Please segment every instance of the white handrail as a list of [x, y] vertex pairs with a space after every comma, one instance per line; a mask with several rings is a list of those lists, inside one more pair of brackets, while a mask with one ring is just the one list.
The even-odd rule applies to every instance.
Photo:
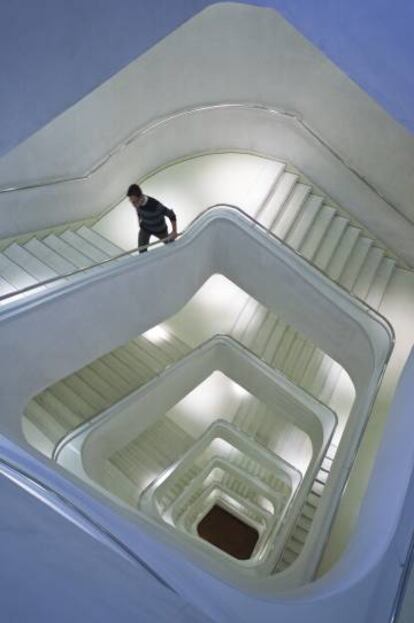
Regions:
[[[238, 206], [230, 203], [216, 203], [202, 210], [190, 223], [184, 231], [177, 234], [177, 238], [181, 237], [184, 233], [188, 231], [201, 219], [209, 212], [223, 207], [238, 213], [251, 222], [252, 226], [259, 229], [277, 243], [287, 249], [293, 254], [299, 257], [307, 265], [325, 277], [329, 282], [344, 292], [349, 296], [351, 294], [342, 285], [332, 281], [325, 271], [315, 265], [297, 250], [288, 245], [284, 240], [279, 237], [253, 217]], [[163, 245], [162, 239], [155, 242], [140, 246], [84, 268], [62, 275], [57, 276], [9, 293], [0, 296], [0, 304], [4, 301], [12, 300], [20, 295], [34, 291], [43, 287], [66, 279], [70, 277], [85, 273], [99, 266], [113, 265], [111, 263], [122, 258], [130, 257], [140, 251], [153, 247]], [[385, 326], [390, 334], [393, 345], [395, 342], [395, 334], [392, 326], [385, 316], [370, 306], [367, 302], [353, 294], [351, 295], [359, 306], [373, 316]]]
[[253, 110], [265, 112], [273, 116], [281, 117], [298, 125], [300, 129], [304, 131], [326, 149], [344, 166], [382, 200], [394, 210], [407, 222], [413, 225], [413, 223], [407, 216], [402, 209], [397, 206], [365, 176], [361, 173], [338, 152], [298, 113], [273, 106], [269, 106], [252, 102], [224, 102], [215, 104], [208, 104], [184, 108], [159, 117], [146, 124], [132, 131], [129, 136], [116, 144], [87, 170], [83, 174], [76, 176], [45, 178], [26, 184], [16, 184], [0, 187], [0, 194], [15, 192], [68, 183], [86, 181], [98, 171], [115, 156], [126, 147], [141, 137], [157, 128], [167, 124], [174, 120], [200, 112], [219, 110], [239, 109], [244, 110]]

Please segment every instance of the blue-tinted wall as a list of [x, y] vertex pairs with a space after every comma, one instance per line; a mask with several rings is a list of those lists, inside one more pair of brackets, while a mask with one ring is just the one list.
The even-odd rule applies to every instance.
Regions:
[[[0, 155], [4, 153], [81, 98], [203, 8], [216, 2], [208, 0], [8, 0], [0, 4], [0, 112], [1, 118]], [[245, 4], [275, 8], [326, 54], [397, 119], [413, 132], [414, 128], [414, 38], [411, 31], [414, 20], [414, 3], [409, 0], [253, 0]]]

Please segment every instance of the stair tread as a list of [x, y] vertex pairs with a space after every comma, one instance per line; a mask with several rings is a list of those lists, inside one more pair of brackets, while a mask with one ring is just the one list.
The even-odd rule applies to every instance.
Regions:
[[360, 236], [356, 243], [355, 248], [350, 258], [346, 263], [343, 271], [338, 280], [338, 283], [348, 290], [351, 290], [368, 253], [373, 243], [372, 239], [368, 238], [364, 236]]
[[17, 264], [37, 281], [42, 281], [56, 277], [58, 273], [45, 264], [23, 247], [15, 243], [14, 243], [8, 247], [3, 252], [9, 259]]
[[327, 230], [335, 215], [336, 211], [335, 209], [327, 205], [323, 205], [318, 212], [302, 244], [299, 249], [301, 254], [309, 260], [312, 261], [313, 257], [315, 256]]
[[338, 280], [350, 256], [361, 233], [360, 229], [352, 226], [348, 226], [345, 231], [331, 260], [327, 269], [327, 273], [331, 279], [335, 281]]
[[290, 195], [298, 179], [298, 175], [288, 172], [284, 172], [279, 178], [277, 185], [272, 195], [265, 206], [258, 215], [257, 219], [264, 227], [271, 228], [273, 223], [274, 222], [278, 212], [280, 211]]
[[296, 221], [289, 232], [286, 240], [289, 245], [296, 249], [297, 249], [301, 246], [306, 235], [313, 223], [323, 203], [323, 197], [312, 194], [307, 200], [304, 206]]
[[341, 216], [335, 215], [326, 233], [314, 258], [313, 263], [322, 270], [326, 269], [331, 259], [348, 223], [348, 219]]
[[36, 238], [31, 238], [24, 246], [28, 251], [55, 271], [60, 275], [64, 275], [74, 271], [78, 268], [74, 264], [66, 259], [61, 255]]
[[19, 289], [34, 285], [39, 281], [2, 253], [0, 253], [0, 276], [7, 282], [11, 284], [14, 288]]
[[110, 255], [106, 253], [99, 249], [79, 235], [73, 231], [67, 230], [61, 234], [60, 239], [68, 243], [74, 248], [83, 254], [91, 259], [93, 263], [99, 263], [104, 261], [110, 258]]
[[367, 294], [374, 279], [375, 275], [384, 256], [384, 250], [378, 247], [372, 246], [369, 251], [364, 263], [352, 289], [353, 294], [363, 299]]
[[75, 265], [77, 269], [82, 269], [90, 267], [95, 263], [91, 259], [82, 253], [81, 253], [71, 245], [61, 238], [53, 234], [51, 234], [43, 239], [43, 243], [50, 247], [53, 250], [60, 254], [66, 259]]
[[367, 294], [366, 300], [369, 305], [375, 309], [378, 309], [382, 301], [386, 289], [389, 283], [397, 263], [395, 259], [386, 257], [384, 257]]
[[273, 233], [280, 238], [284, 239], [287, 235], [294, 222], [297, 215], [300, 211], [306, 199], [311, 191], [311, 186], [297, 182], [291, 193], [282, 210], [278, 212], [276, 219], [273, 223], [272, 228]]
[[78, 229], [76, 231], [77, 234], [82, 237], [86, 240], [105, 253], [112, 257], [122, 254], [125, 251], [122, 249], [100, 233], [98, 233], [95, 229], [87, 227], [83, 225]]

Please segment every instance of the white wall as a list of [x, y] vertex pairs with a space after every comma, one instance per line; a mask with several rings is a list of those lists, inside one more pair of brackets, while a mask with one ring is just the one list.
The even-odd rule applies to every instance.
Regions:
[[0, 185], [4, 187], [56, 177], [81, 175], [93, 167], [122, 140], [151, 121], [187, 107], [228, 102], [247, 102], [294, 111], [344, 159], [394, 204], [398, 212], [391, 208], [334, 158], [331, 152], [294, 120], [284, 125], [279, 117], [255, 110], [235, 116], [229, 110], [222, 116], [202, 117], [188, 126], [186, 117], [151, 131], [115, 157], [96, 174], [84, 182], [49, 187], [46, 193], [22, 191], [0, 195], [0, 223], [4, 236], [92, 214], [120, 199], [128, 183], [147, 174], [156, 167], [191, 153], [227, 147], [256, 151], [289, 159], [300, 169], [393, 248], [414, 263], [411, 241], [414, 235], [412, 197], [414, 189], [412, 170], [414, 143], [412, 136], [393, 121], [371, 100], [274, 12], [230, 3], [224, 3], [205, 10], [20, 146], [0, 161]]

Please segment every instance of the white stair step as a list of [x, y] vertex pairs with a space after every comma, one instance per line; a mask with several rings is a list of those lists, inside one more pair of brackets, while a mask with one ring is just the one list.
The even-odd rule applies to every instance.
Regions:
[[310, 358], [304, 374], [302, 378], [301, 386], [308, 391], [314, 395], [315, 395], [314, 389], [314, 382], [324, 358], [324, 353], [317, 348], [315, 348]]
[[261, 425], [266, 409], [265, 405], [256, 402], [252, 407], [246, 414], [245, 419], [243, 423], [243, 430], [246, 434], [250, 436], [255, 437]]
[[329, 446], [325, 456], [325, 458], [327, 458], [332, 461], [334, 461], [338, 446], [336, 444], [332, 443]]
[[342, 369], [340, 365], [335, 362], [333, 362], [331, 367], [327, 375], [324, 383], [319, 394], [319, 399], [323, 404], [328, 404], [336, 388], [338, 382], [341, 375]]
[[312, 493], [316, 495], [319, 499], [322, 495], [325, 487], [324, 483], [318, 482], [319, 481], [314, 481], [314, 482], [311, 489]]
[[4, 278], [0, 277], [0, 296], [8, 294], [13, 292], [17, 289], [13, 286], [7, 281]]
[[384, 257], [384, 250], [378, 247], [371, 247], [371, 248], [362, 267], [357, 279], [352, 289], [352, 293], [359, 298], [364, 299], [368, 292], [374, 279], [374, 277]]
[[77, 427], [82, 422], [82, 418], [72, 411], [48, 390], [45, 390], [34, 398], [35, 402], [41, 406], [52, 415], [52, 417], [58, 421], [65, 429], [67, 433]]
[[160, 473], [174, 462], [194, 443], [194, 439], [178, 426], [166, 418], [163, 418], [162, 422], [158, 422], [130, 443], [124, 448], [118, 451], [111, 461], [124, 473], [129, 477], [133, 476], [136, 471], [143, 465], [153, 469], [155, 473]]
[[280, 176], [274, 192], [265, 206], [258, 216], [257, 219], [263, 226], [270, 229], [275, 221], [278, 213], [283, 207], [290, 195], [298, 179], [298, 175], [286, 172]]
[[319, 365], [317, 370], [316, 370], [312, 380], [312, 394], [321, 400], [321, 394], [324, 387], [327, 381], [328, 377], [331, 372], [334, 362], [328, 355], [324, 354], [322, 360]]
[[153, 344], [141, 336], [130, 341], [128, 346], [131, 350], [135, 350], [137, 354], [137, 358], [141, 360], [149, 367], [157, 372], [161, 371], [169, 364], [169, 359], [164, 356], [162, 352], [158, 351], [153, 348]]
[[325, 456], [321, 464], [321, 469], [329, 473], [332, 467], [333, 461], [327, 457]]
[[287, 564], [287, 566], [290, 566], [297, 558], [297, 554], [287, 547], [283, 552], [283, 562]]
[[69, 230], [67, 230], [60, 235], [60, 239], [63, 240], [80, 252], [91, 259], [95, 263], [99, 263], [104, 261], [112, 257], [106, 253], [105, 253], [86, 240], [81, 236], [74, 232]]
[[90, 405], [97, 413], [106, 409], [111, 403], [107, 400], [92, 387], [88, 384], [78, 375], [75, 374], [68, 377], [60, 382], [67, 386]]
[[284, 371], [284, 365], [285, 361], [289, 354], [293, 343], [298, 333], [290, 326], [284, 333], [282, 340], [279, 342], [278, 347], [272, 361], [271, 366], [281, 371]]
[[351, 290], [353, 286], [368, 253], [373, 243], [372, 239], [365, 237], [359, 237], [352, 253], [344, 268], [343, 272], [338, 279], [338, 283], [348, 290]]
[[313, 263], [323, 271], [328, 266], [349, 221], [345, 218], [341, 216], [335, 216], [332, 220], [329, 228], [326, 233], [314, 258]]
[[336, 211], [334, 208], [324, 205], [319, 211], [299, 250], [302, 255], [311, 261], [316, 254], [323, 238], [331, 223], [335, 215]]
[[329, 477], [329, 472], [325, 471], [327, 470], [320, 469], [316, 477], [315, 482], [319, 483], [323, 485], [326, 485], [327, 482]]
[[303, 548], [303, 543], [300, 542], [292, 536], [289, 540], [288, 545], [288, 549], [296, 554], [296, 556], [299, 556]]
[[291, 371], [291, 378], [297, 383], [302, 386], [302, 382], [303, 378], [312, 358], [315, 351], [315, 345], [307, 340], [306, 339], [303, 348], [300, 352], [298, 356], [294, 366]]
[[291, 538], [295, 541], [303, 546], [305, 544], [308, 533], [308, 530], [304, 530], [303, 528], [299, 526], [297, 522], [296, 523], [292, 532]]
[[10, 283], [15, 288], [18, 290], [30, 286], [35, 285], [39, 281], [29, 274], [14, 262], [4, 255], [5, 254], [0, 253], [0, 275], [5, 281]]
[[26, 416], [52, 443], [56, 444], [67, 432], [67, 427], [63, 425], [55, 416], [34, 400], [31, 400], [27, 405], [25, 411]]
[[342, 273], [347, 262], [352, 252], [361, 233], [360, 229], [352, 226], [348, 226], [342, 237], [334, 254], [332, 257], [326, 272], [332, 280], [337, 281]]
[[262, 354], [262, 359], [270, 365], [273, 360], [276, 351], [278, 347], [278, 345], [284, 334], [288, 329], [288, 325], [282, 321], [278, 321], [269, 339], [265, 349]]
[[128, 350], [121, 346], [112, 353], [133, 371], [142, 382], [146, 382], [150, 379], [154, 377], [155, 373], [151, 370], [144, 364], [131, 354]]
[[244, 301], [243, 305], [242, 305], [237, 317], [231, 330], [231, 335], [236, 339], [242, 341], [243, 336], [244, 332], [250, 321], [255, 311], [258, 306], [258, 303], [253, 297], [247, 296]]
[[118, 397], [125, 395], [130, 392], [131, 387], [130, 383], [126, 382], [124, 378], [118, 374], [118, 372], [113, 369], [112, 365], [108, 365], [108, 362], [104, 361], [101, 359], [96, 361], [91, 364], [87, 367], [94, 372], [99, 376], [117, 392]]
[[286, 240], [287, 243], [295, 249], [299, 249], [301, 246], [316, 217], [323, 203], [323, 198], [312, 194], [305, 203], [299, 215], [288, 234]]
[[107, 354], [100, 358], [100, 361], [107, 364], [113, 372], [117, 373], [119, 377], [121, 377], [128, 386], [130, 390], [134, 387], [140, 385], [140, 377], [132, 370], [114, 353], [116, 352], [112, 352]]
[[61, 238], [53, 234], [49, 235], [43, 239], [43, 243], [59, 254], [73, 264], [78, 269], [82, 269], [90, 267], [95, 263], [91, 259], [82, 253], [81, 253]]
[[109, 460], [115, 466], [128, 478], [135, 483], [142, 477], [142, 473], [151, 473], [154, 478], [163, 471], [163, 465], [159, 463], [156, 457], [152, 454], [147, 453], [144, 448], [136, 448], [134, 445], [130, 444], [128, 446], [122, 449], [112, 456]]
[[396, 260], [392, 258], [384, 257], [372, 283], [366, 298], [366, 302], [375, 309], [378, 309], [382, 301], [386, 289], [396, 266]]
[[256, 315], [254, 323], [255, 334], [250, 340], [246, 340], [245, 343], [250, 347], [252, 351], [260, 357], [263, 352], [274, 329], [278, 320], [276, 316], [272, 312], [261, 306], [261, 308]]
[[30, 253], [52, 269], [59, 275], [64, 275], [76, 271], [77, 267], [71, 262], [70, 262], [58, 253], [36, 238], [31, 238], [24, 246]]
[[285, 359], [283, 366], [283, 370], [284, 374], [290, 378], [292, 378], [295, 369], [298, 363], [298, 359], [300, 358], [305, 346], [307, 339], [298, 334], [297, 333], [291, 347], [288, 355]]
[[282, 572], [289, 567], [289, 563], [282, 558], [279, 561], [277, 564], [276, 569], [276, 573], [280, 573]]
[[155, 360], [143, 350], [138, 348], [137, 344], [131, 343], [127, 343], [122, 347], [125, 352], [132, 358], [140, 363], [143, 367], [143, 369], [146, 369], [151, 376], [156, 375], [159, 370], [163, 368], [153, 361]]
[[256, 218], [262, 209], [267, 203], [268, 199], [273, 193], [273, 191], [280, 177], [283, 173], [286, 167], [285, 163], [274, 161], [264, 161], [255, 177], [254, 182], [250, 187], [243, 200], [240, 204], [241, 208]]
[[185, 342], [180, 338], [173, 333], [172, 331], [168, 330], [168, 341], [174, 348], [177, 352], [180, 352], [181, 356], [185, 356], [191, 352], [192, 348]]
[[85, 420], [89, 419], [95, 415], [96, 415], [96, 410], [80, 396], [67, 385], [63, 383], [59, 382], [50, 387], [48, 391], [49, 391], [63, 404], [72, 412], [76, 414], [80, 419]]
[[9, 258], [9, 259], [17, 264], [37, 281], [44, 281], [58, 276], [57, 272], [53, 270], [33, 255], [26, 249], [15, 243], [14, 243], [2, 252]]
[[283, 207], [283, 208], [278, 214], [272, 226], [272, 232], [280, 238], [284, 239], [290, 230], [305, 201], [310, 193], [312, 187], [298, 182], [293, 189], [288, 200]]
[[154, 359], [158, 360], [161, 365], [162, 363], [164, 367], [170, 364], [174, 359], [162, 348], [151, 340], [143, 336], [139, 337], [141, 338], [134, 339], [137, 344], [139, 339], [139, 345], [148, 353], [152, 355]]
[[[81, 380], [104, 398], [108, 406], [113, 404], [122, 397], [124, 393], [123, 391], [109, 382], [102, 374], [102, 370], [97, 371], [92, 368], [90, 363], [90, 365], [83, 368], [76, 373], [76, 374]], [[110, 370], [108, 374], [112, 374]], [[113, 381], [112, 377], [109, 378]]]
[[314, 517], [316, 511], [316, 507], [307, 503], [306, 503], [303, 508], [302, 513], [303, 516], [309, 520], [312, 521]]
[[75, 232], [80, 236], [99, 249], [109, 256], [114, 257], [124, 253], [124, 250], [93, 229], [85, 226], [82, 226]]
[[153, 341], [154, 346], [158, 348], [168, 357], [170, 362], [173, 362], [179, 360], [189, 352], [188, 348], [183, 346], [183, 345], [180, 341], [172, 339], [172, 336], [168, 336], [160, 339], [155, 345]]
[[305, 532], [309, 532], [309, 531], [311, 527], [311, 522], [308, 518], [301, 514], [298, 519], [296, 525], [300, 528]]
[[315, 513], [320, 501], [320, 496], [315, 494], [312, 492], [310, 492], [307, 498], [307, 503], [305, 503], [315, 510]]
[[252, 403], [256, 401], [256, 399], [252, 397], [246, 397], [246, 399], [241, 402], [233, 418], [232, 423], [239, 428], [242, 428], [245, 420], [252, 407]]
[[245, 305], [240, 316], [239, 317], [237, 322], [238, 326], [238, 333], [235, 337], [244, 344], [250, 348], [255, 339], [259, 326], [266, 316], [266, 309], [251, 296], [249, 304]]

